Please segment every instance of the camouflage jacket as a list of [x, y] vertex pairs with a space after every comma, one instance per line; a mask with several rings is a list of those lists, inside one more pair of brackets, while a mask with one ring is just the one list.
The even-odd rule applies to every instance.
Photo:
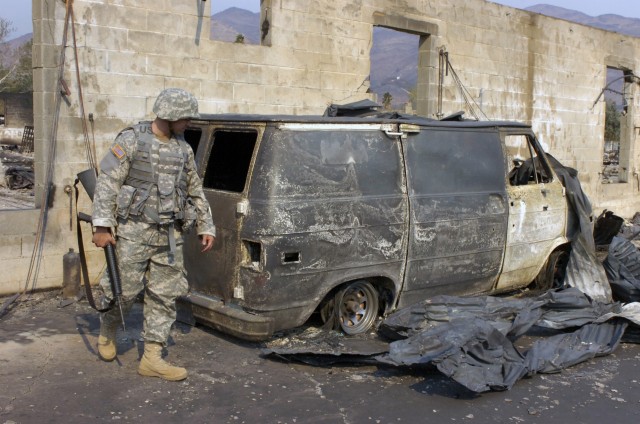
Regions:
[[[119, 237], [135, 240], [142, 240], [146, 243], [154, 245], [164, 245], [168, 243], [167, 228], [158, 230], [158, 225], [147, 220], [131, 216], [126, 218], [120, 217], [116, 214], [119, 194], [129, 174], [135, 153], [138, 147], [138, 140], [135, 133], [132, 129], [126, 129], [117, 136], [101, 163], [101, 171], [95, 188], [92, 221], [94, 226], [109, 227], [115, 228]], [[202, 235], [207, 234], [215, 236], [216, 232], [211, 215], [208, 202], [204, 196], [201, 180], [198, 176], [192, 149], [188, 147], [188, 156], [183, 171], [187, 178], [186, 196], [195, 207], [196, 215], [195, 223], [197, 234]], [[154, 137], [154, 143], [164, 144], [163, 148], [182, 149], [174, 135], [171, 140], [164, 142]], [[176, 226], [176, 239], [177, 243], [182, 243], [182, 231]]]

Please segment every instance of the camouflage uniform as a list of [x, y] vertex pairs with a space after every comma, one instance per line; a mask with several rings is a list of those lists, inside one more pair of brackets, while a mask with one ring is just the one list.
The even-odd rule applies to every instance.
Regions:
[[[215, 235], [215, 228], [195, 165], [193, 152], [180, 135], [173, 135], [170, 140], [162, 141], [151, 132], [151, 123], [142, 123], [135, 127], [126, 129], [118, 135], [101, 164], [101, 171], [96, 185], [92, 220], [95, 227], [112, 227], [117, 234], [116, 250], [122, 285], [124, 310], [128, 310], [139, 292], [145, 289], [144, 320], [144, 341], [166, 344], [171, 327], [176, 317], [175, 299], [187, 291], [186, 273], [183, 264], [183, 232], [194, 222], [199, 235]], [[142, 136], [146, 136], [151, 147], [147, 153], [154, 172], [159, 181], [149, 190], [131, 190], [130, 182], [131, 176], [140, 165], [139, 158], [148, 156], [140, 152]], [[163, 203], [172, 199], [161, 197], [164, 183], [174, 188], [172, 208], [178, 213], [184, 204], [177, 196], [180, 186], [180, 178], [185, 189], [182, 195], [194, 213], [192, 217], [186, 216], [176, 222], [171, 215], [162, 214]], [[102, 315], [103, 324], [117, 326], [120, 320], [118, 308], [114, 308]], [[163, 103], [159, 101], [153, 109], [161, 119], [167, 116], [175, 120], [184, 119], [162, 112]], [[110, 301], [111, 291], [107, 272], [100, 283], [107, 297], [106, 302]], [[182, 169], [168, 169], [173, 165], [182, 165]], [[173, 159], [163, 163], [161, 157]]]

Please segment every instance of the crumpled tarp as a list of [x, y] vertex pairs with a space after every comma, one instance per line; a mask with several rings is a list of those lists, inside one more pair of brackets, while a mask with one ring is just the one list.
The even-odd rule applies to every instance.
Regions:
[[[623, 311], [619, 303], [602, 303], [592, 300], [574, 287], [566, 290], [550, 291], [535, 298], [522, 299], [487, 297], [462, 298], [440, 296], [394, 313], [381, 324], [380, 332], [388, 337], [405, 338], [390, 343], [389, 353], [379, 357], [382, 362], [395, 365], [411, 365], [432, 363], [443, 373], [474, 392], [509, 389], [521, 378], [538, 373], [558, 372], [562, 369], [594, 357], [612, 352], [619, 343], [628, 323], [624, 321], [602, 322], [604, 316], [609, 320], [618, 317]], [[521, 353], [513, 343], [534, 326], [557, 330], [577, 328], [575, 332], [559, 334], [537, 340], [529, 350]]]
[[594, 301], [576, 288], [549, 291], [539, 296], [530, 298], [508, 298], [485, 296], [464, 298], [444, 295], [434, 297], [423, 302], [402, 309], [392, 314], [384, 320], [379, 329], [380, 334], [390, 339], [397, 340], [407, 338], [426, 329], [433, 328], [441, 322], [449, 322], [455, 320], [480, 319], [490, 322], [504, 334], [515, 339], [526, 333], [534, 325], [557, 330], [581, 326], [595, 321], [600, 317], [611, 312], [620, 312], [620, 304], [616, 303], [607, 304]]
[[332, 104], [327, 107], [323, 115], [329, 117], [337, 117], [344, 116], [351, 117], [368, 116], [377, 114], [382, 107], [383, 106], [368, 99], [364, 100], [342, 105], [336, 104]]
[[[603, 303], [593, 300], [576, 288], [549, 291], [535, 298], [504, 298], [488, 296], [467, 298], [439, 296], [400, 310], [383, 320], [378, 334], [395, 341], [388, 343], [388, 352], [380, 353], [358, 351], [356, 346], [341, 342], [328, 343], [326, 338], [319, 347], [315, 334], [312, 338], [299, 337], [283, 342], [270, 343], [263, 353], [283, 357], [296, 357], [310, 363], [309, 356], [314, 355], [342, 356], [355, 363], [371, 363], [372, 359], [383, 364], [398, 366], [435, 365], [438, 370], [474, 392], [509, 389], [521, 378], [538, 373], [553, 373], [591, 358], [611, 353], [619, 344], [629, 322], [620, 318], [627, 318], [640, 325], [640, 304]], [[548, 329], [546, 338], [536, 334], [536, 341], [528, 350], [520, 351], [514, 343], [534, 327]], [[376, 346], [376, 350], [385, 351], [381, 346]]]
[[596, 220], [594, 227], [594, 241], [597, 246], [604, 246], [610, 244], [614, 236], [616, 236], [620, 231], [624, 222], [624, 219], [605, 209]]
[[566, 270], [565, 285], [578, 288], [593, 299], [603, 302], [608, 302], [612, 300], [612, 294], [608, 282], [606, 273], [601, 263], [597, 260], [593, 232], [592, 206], [587, 196], [581, 188], [577, 170], [563, 165], [551, 155], [547, 153], [546, 156], [565, 188], [567, 201], [569, 209], [567, 228], [567, 237], [571, 242], [572, 248]]
[[610, 241], [608, 255], [604, 263], [604, 266], [608, 276], [614, 297], [619, 301], [626, 302], [640, 301], [640, 252], [634, 244], [622, 237], [616, 236]]

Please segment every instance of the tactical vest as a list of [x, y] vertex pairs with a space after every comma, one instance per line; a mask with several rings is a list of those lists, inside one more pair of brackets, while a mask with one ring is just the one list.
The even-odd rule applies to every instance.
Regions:
[[[188, 154], [189, 146], [184, 140], [173, 138], [167, 143], [157, 142], [152, 131], [150, 122], [144, 122], [131, 127], [135, 134], [137, 142], [137, 149], [132, 158], [128, 175], [124, 182], [119, 198], [129, 199], [129, 204], [124, 216], [120, 211], [122, 205], [118, 205], [118, 213], [121, 217], [133, 216], [139, 216], [148, 223], [168, 224], [179, 220], [181, 225], [190, 224], [195, 218], [195, 213], [187, 202], [187, 195], [188, 183], [185, 168], [188, 161]], [[131, 191], [130, 196], [121, 192], [127, 190]]]

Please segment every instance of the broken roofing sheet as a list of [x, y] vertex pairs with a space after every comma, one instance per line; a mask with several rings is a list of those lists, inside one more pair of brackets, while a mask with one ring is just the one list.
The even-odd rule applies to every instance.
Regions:
[[567, 201], [569, 209], [567, 227], [567, 237], [571, 242], [572, 248], [566, 270], [565, 285], [578, 288], [595, 300], [602, 302], [608, 302], [612, 300], [612, 296], [605, 271], [596, 257], [592, 218], [593, 213], [591, 203], [581, 187], [577, 170], [563, 165], [550, 154], [546, 154], [548, 160], [565, 188]]
[[[400, 366], [433, 364], [446, 375], [475, 392], [510, 389], [520, 378], [538, 373], [553, 373], [597, 356], [607, 355], [617, 347], [630, 323], [640, 327], [640, 254], [630, 242], [615, 238], [611, 244], [605, 270], [596, 257], [591, 221], [591, 204], [582, 191], [575, 170], [564, 167], [551, 156], [550, 160], [566, 189], [571, 215], [568, 237], [572, 242], [572, 251], [566, 273], [565, 285], [571, 288], [553, 290], [533, 298], [507, 298], [486, 296], [469, 298], [438, 296], [418, 304], [397, 311], [385, 319], [379, 327], [379, 335], [390, 342], [386, 345], [366, 343], [361, 345], [335, 332], [310, 332], [269, 343], [265, 354], [283, 357], [292, 356], [314, 364], [310, 357], [344, 357], [353, 362], [372, 362]], [[548, 337], [540, 337], [523, 352], [514, 343], [534, 328], [547, 330]], [[611, 280], [614, 294], [627, 304], [612, 301], [612, 290], [607, 280]]]

